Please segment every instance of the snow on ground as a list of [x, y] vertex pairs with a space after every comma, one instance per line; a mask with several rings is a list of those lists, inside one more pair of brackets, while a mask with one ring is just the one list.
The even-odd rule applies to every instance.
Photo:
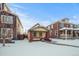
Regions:
[[[75, 55], [73, 56], [77, 55], [75, 56], [79, 55], [79, 48], [70, 46], [66, 46], [60, 45], [51, 44], [44, 42], [39, 41], [37, 42], [30, 42], [32, 43], [28, 42], [25, 38], [25, 40], [16, 40], [15, 43], [10, 44], [12, 43], [5, 44], [7, 45], [4, 47], [3, 48], [1, 42], [0, 45], [0, 55], [5, 56], [64, 56], [62, 55], [66, 56], [68, 56]], [[66, 40], [52, 39], [52, 40], [57, 42], [58, 43], [68, 44], [73, 45], [79, 46], [79, 40], [75, 39], [77, 40]]]
[[74, 40], [70, 39], [68, 40], [56, 39], [52, 39], [52, 41], [56, 41], [58, 43], [68, 44], [73, 45], [79, 46], [79, 39], [72, 39]]

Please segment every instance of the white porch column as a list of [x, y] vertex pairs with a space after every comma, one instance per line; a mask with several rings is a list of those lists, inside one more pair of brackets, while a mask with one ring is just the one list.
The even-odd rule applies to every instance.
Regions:
[[71, 37], [73, 40], [73, 30], [71, 30]]
[[77, 29], [76, 31], [76, 36], [78, 39]]
[[65, 39], [67, 39], [67, 30], [65, 30]]

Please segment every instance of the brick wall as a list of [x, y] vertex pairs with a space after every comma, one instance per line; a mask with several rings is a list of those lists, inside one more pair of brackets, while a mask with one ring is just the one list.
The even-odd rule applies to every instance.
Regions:
[[[60, 34], [59, 28], [60, 29], [61, 22], [57, 22], [53, 24], [53, 28], [51, 33], [51, 37], [54, 38], [59, 38]], [[64, 25], [64, 27], [70, 27], [70, 24], [68, 23], [63, 23]]]

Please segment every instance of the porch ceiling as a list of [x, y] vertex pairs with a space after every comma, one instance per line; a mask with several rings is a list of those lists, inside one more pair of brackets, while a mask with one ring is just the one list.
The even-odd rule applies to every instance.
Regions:
[[79, 30], [79, 28], [75, 28], [72, 30]]

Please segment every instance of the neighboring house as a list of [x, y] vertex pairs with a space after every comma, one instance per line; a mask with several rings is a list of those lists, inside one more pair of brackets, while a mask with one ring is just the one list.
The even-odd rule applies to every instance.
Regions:
[[0, 40], [4, 38], [2, 37], [4, 33], [4, 29], [5, 30], [5, 34], [6, 38], [7, 39], [11, 40], [13, 38], [17, 38], [17, 35], [20, 34], [21, 34], [23, 28], [21, 23], [17, 15], [11, 12], [7, 5], [5, 3], [1, 3], [0, 6]]
[[77, 25], [70, 23], [68, 18], [65, 18], [52, 24], [46, 27], [50, 29], [50, 37], [53, 38], [79, 38], [79, 25]]
[[28, 30], [28, 40], [31, 41], [38, 41], [42, 39], [40, 38], [48, 38], [49, 36], [49, 31], [46, 27], [42, 26], [41, 25], [37, 23], [37, 24], [32, 27], [32, 28]]
[[20, 17], [16, 17], [16, 33], [17, 35], [21, 35], [25, 32], [23, 32], [23, 27], [21, 22], [19, 18]]

